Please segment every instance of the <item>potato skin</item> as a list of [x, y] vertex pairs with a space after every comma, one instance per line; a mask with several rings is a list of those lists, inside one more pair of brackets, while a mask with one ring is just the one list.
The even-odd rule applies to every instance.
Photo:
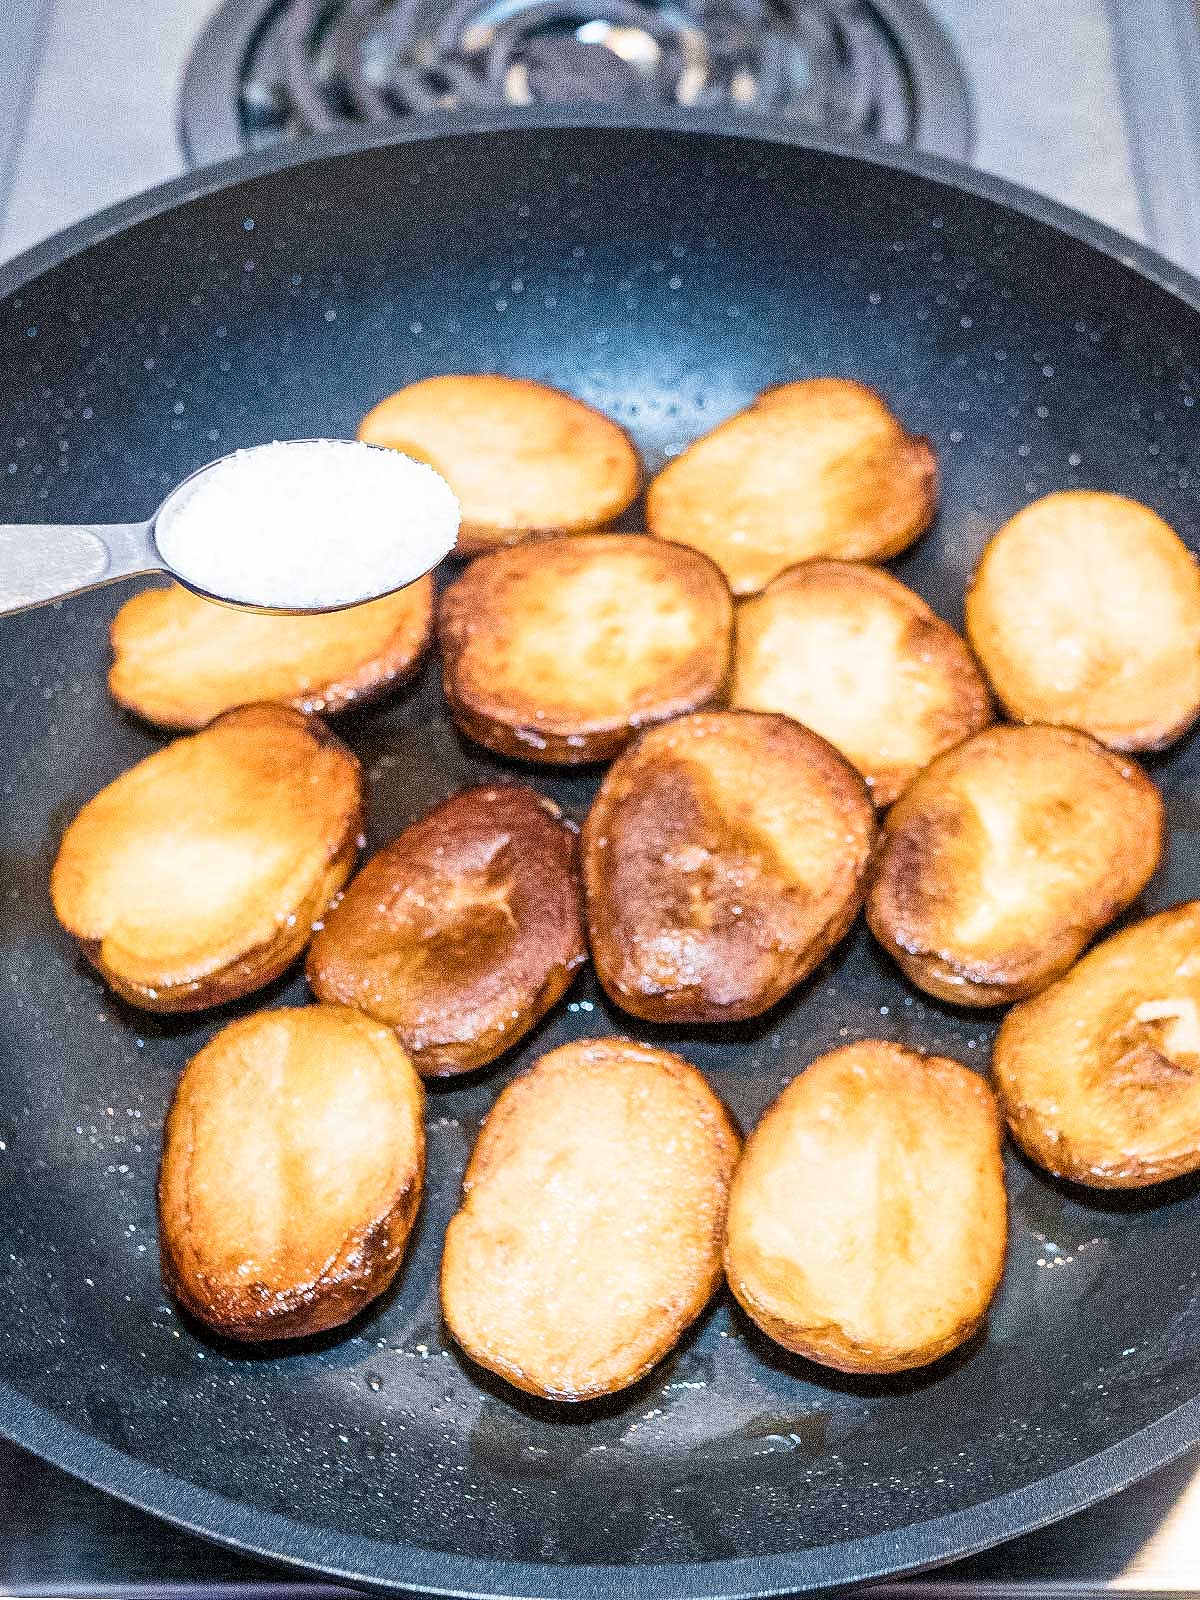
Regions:
[[460, 503], [462, 518], [455, 554], [467, 557], [520, 541], [532, 533], [581, 533], [610, 523], [634, 501], [641, 483], [641, 463], [631, 439], [616, 423], [579, 399], [542, 383], [494, 374], [437, 376], [415, 382], [378, 402], [357, 429], [360, 440], [394, 448], [433, 466], [448, 481]]
[[[886, 817], [867, 893], [867, 920], [872, 932], [912, 982], [938, 999], [970, 1007], [991, 1007], [1034, 995], [1067, 969], [1090, 940], [1141, 893], [1156, 869], [1166, 842], [1165, 812], [1157, 788], [1133, 761], [1108, 751], [1085, 733], [1060, 728], [995, 726], [944, 753], [914, 780]], [[993, 904], [999, 920], [968, 935]], [[1017, 889], [1024, 894], [1024, 918], [1013, 909]], [[1054, 865], [1057, 876], [1032, 876]]]
[[1075, 490], [1049, 494], [1023, 509], [994, 535], [984, 552], [966, 594], [966, 631], [1001, 703], [1013, 720], [1075, 727], [1089, 733], [1113, 750], [1162, 750], [1180, 738], [1200, 715], [1200, 565], [1172, 528], [1145, 505], [1117, 494]]
[[1007, 1206], [1001, 1155], [1002, 1126], [993, 1096], [982, 1080], [955, 1061], [923, 1055], [884, 1041], [865, 1040], [822, 1056], [786, 1087], [748, 1138], [731, 1193], [725, 1252], [726, 1274], [735, 1297], [757, 1326], [782, 1347], [828, 1367], [856, 1374], [889, 1374], [930, 1364], [964, 1343], [980, 1329], [1003, 1274], [1007, 1237]]
[[107, 680], [113, 701], [153, 725], [174, 730], [194, 731], [239, 704], [270, 702], [331, 716], [352, 705], [363, 706], [403, 685], [418, 669], [433, 635], [433, 580], [428, 574], [399, 593], [328, 615], [289, 617], [258, 615], [206, 601], [178, 585], [141, 590], [120, 607], [109, 632], [114, 656]]
[[505, 1088], [481, 1129], [464, 1178], [462, 1207], [448, 1226], [441, 1278], [442, 1311], [452, 1335], [472, 1359], [523, 1391], [556, 1401], [583, 1402], [624, 1389], [646, 1377], [700, 1313], [718, 1288], [728, 1188], [741, 1143], [736, 1124], [695, 1067], [670, 1052], [618, 1038], [579, 1040], [552, 1051]]
[[[241, 707], [222, 715], [197, 734], [176, 741], [129, 769], [85, 806], [66, 831], [51, 874], [51, 896], [58, 921], [77, 939], [81, 953], [117, 994], [142, 1009], [165, 1013], [198, 1011], [244, 996], [278, 977], [306, 947], [316, 922], [352, 871], [365, 814], [362, 773], [357, 759], [320, 720], [271, 703]], [[178, 774], [196, 759], [196, 749], [226, 752], [216, 772], [235, 786], [221, 799], [222, 816], [240, 809], [232, 827], [242, 828], [252, 798], [256, 824], [265, 827], [262, 808], [278, 795], [281, 825], [306, 832], [317, 813], [297, 802], [310, 784], [326, 811], [319, 837], [300, 841], [315, 854], [305, 892], [258, 909], [257, 921], [271, 930], [266, 938], [251, 936], [224, 961], [199, 950], [186, 962], [163, 956], [152, 977], [144, 973], [160, 959], [140, 949], [141, 976], [110, 945], [112, 925], [119, 926], [128, 888], [118, 894], [116, 904], [96, 905], [93, 879], [105, 873], [113, 842], [138, 834], [127, 807], [143, 810], [147, 823], [180, 831], [171, 838], [171, 853], [186, 859], [187, 808], [194, 806], [203, 841], [211, 831], [211, 805], [201, 805]], [[167, 782], [172, 805], [182, 808], [165, 816], [146, 802], [145, 788], [150, 783]], [[175, 916], [174, 902], [160, 908], [159, 927]], [[98, 920], [107, 930], [97, 936]]]
[[644, 728], [709, 705], [724, 696], [731, 664], [733, 613], [730, 592], [718, 568], [699, 552], [639, 535], [612, 533], [537, 540], [481, 557], [442, 594], [437, 625], [445, 695], [456, 725], [473, 740], [507, 757], [542, 764], [572, 765], [611, 759]]
[[1035, 1163], [1056, 1176], [1097, 1189], [1138, 1189], [1200, 1171], [1200, 901], [1190, 901], [1130, 925], [1098, 944], [1053, 985], [1008, 1012], [994, 1044], [992, 1068], [997, 1091], [1013, 1139]]
[[796, 986], [846, 934], [858, 910], [875, 836], [875, 815], [861, 777], [826, 741], [785, 716], [734, 711], [701, 713], [650, 731], [609, 770], [583, 828], [584, 876], [593, 962], [609, 998], [633, 1015], [659, 1022], [722, 1022], [760, 1015]]
[[993, 721], [990, 692], [964, 641], [913, 592], [887, 573], [861, 562], [813, 560], [792, 567], [738, 607], [732, 706], [785, 713], [828, 739], [863, 774], [876, 806], [886, 808], [933, 758]]
[[[311, 1335], [345, 1323], [388, 1286], [399, 1269], [422, 1195], [425, 1153], [421, 1083], [391, 1032], [346, 1008], [320, 1006], [259, 1013], [229, 1024], [185, 1067], [168, 1112], [159, 1176], [160, 1252], [164, 1286], [190, 1312], [226, 1338], [250, 1343]], [[345, 1233], [332, 1255], [306, 1250], [306, 1228], [329, 1220], [308, 1187], [321, 1179], [295, 1141], [310, 1133], [310, 1115], [295, 1133], [296, 1107], [316, 1116], [352, 1116], [355, 1106], [338, 1107], [339, 1074], [373, 1060], [375, 1084], [371, 1118], [354, 1117], [359, 1133], [369, 1127], [377, 1144], [389, 1136], [394, 1147], [386, 1176], [366, 1214], [348, 1218]], [[254, 1251], [233, 1265], [227, 1240], [204, 1235], [201, 1220], [245, 1206], [252, 1192], [256, 1217], [269, 1212], [266, 1225], [280, 1236], [265, 1278], [244, 1270]], [[271, 1118], [279, 1122], [275, 1139], [281, 1148], [278, 1189], [272, 1189]], [[243, 1118], [259, 1118], [258, 1139], [238, 1145]], [[220, 1139], [224, 1131], [233, 1147], [198, 1150], [197, 1140]]]
[[439, 1077], [468, 1071], [488, 1063], [515, 1044], [563, 995], [586, 956], [576, 832], [552, 801], [523, 786], [511, 783], [478, 786], [458, 793], [434, 808], [368, 861], [316, 934], [307, 961], [308, 980], [319, 999], [349, 1004], [393, 1028], [423, 1077]]
[[867, 561], [886, 561], [907, 547], [930, 526], [937, 504], [937, 462], [929, 439], [908, 434], [878, 394], [861, 383], [838, 378], [818, 378], [778, 386], [764, 392], [751, 405], [698, 440], [666, 466], [651, 483], [646, 496], [647, 527], [655, 536], [695, 546], [711, 556], [726, 574], [735, 595], [755, 593], [794, 563], [820, 557]]

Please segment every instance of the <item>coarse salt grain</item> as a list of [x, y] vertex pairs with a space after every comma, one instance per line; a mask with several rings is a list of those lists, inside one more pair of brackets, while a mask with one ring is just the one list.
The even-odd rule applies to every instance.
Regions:
[[459, 523], [458, 503], [446, 482], [430, 467], [395, 451], [352, 441], [318, 440], [279, 442], [236, 452], [197, 474], [167, 499], [155, 523], [155, 538], [161, 558], [181, 580], [215, 597], [249, 605], [296, 610], [336, 609], [402, 588], [428, 571], [454, 547]]

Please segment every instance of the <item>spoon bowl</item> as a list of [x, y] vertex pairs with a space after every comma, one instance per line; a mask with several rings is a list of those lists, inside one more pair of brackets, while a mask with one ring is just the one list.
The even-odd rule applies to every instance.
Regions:
[[[460, 514], [452, 491], [432, 467], [380, 446], [346, 440], [316, 439], [287, 441], [236, 451], [207, 463], [175, 486], [148, 520], [121, 524], [0, 524], [0, 615], [18, 612], [128, 577], [164, 573], [204, 599], [246, 610], [279, 615], [323, 614], [361, 604], [401, 590], [432, 570], [454, 547]], [[364, 541], [362, 519], [342, 521], [353, 509], [339, 504], [319, 547], [296, 536], [270, 574], [263, 571], [264, 550], [226, 519], [211, 525], [206, 540], [202, 520], [187, 540], [187, 523], [203, 517], [202, 488], [207, 496], [218, 474], [245, 477], [270, 453], [272, 467], [283, 464], [281, 452], [297, 452], [295, 466], [305, 466], [311, 484], [313, 450], [347, 452], [377, 478], [392, 477], [398, 498], [393, 527], [391, 512], [370, 541]], [[359, 585], [352, 580], [327, 588], [296, 586], [296, 565], [307, 555], [307, 570], [325, 575], [352, 573], [356, 553], [372, 557]], [[274, 503], [262, 522], [271, 532], [289, 534], [311, 509], [286, 496]], [[218, 541], [233, 549], [234, 567], [213, 565]], [[374, 464], [379, 457], [387, 460], [386, 473]], [[213, 581], [215, 571], [224, 571], [224, 581]], [[244, 565], [243, 577], [237, 577], [239, 559]]]

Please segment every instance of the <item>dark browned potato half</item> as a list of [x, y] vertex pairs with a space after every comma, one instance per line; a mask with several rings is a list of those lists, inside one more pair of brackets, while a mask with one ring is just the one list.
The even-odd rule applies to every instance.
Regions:
[[282, 706], [256, 704], [227, 713], [198, 734], [176, 740], [122, 774], [87, 804], [66, 830], [50, 879], [55, 914], [108, 984], [130, 1003], [154, 1011], [192, 1011], [228, 1001], [260, 988], [284, 971], [309, 943], [314, 926], [351, 872], [363, 819], [363, 785], [358, 761], [319, 721]]
[[113, 699], [145, 720], [167, 729], [197, 729], [231, 708], [254, 702], [280, 702], [301, 711], [330, 714], [375, 698], [402, 683], [418, 666], [432, 633], [433, 581], [427, 576], [397, 593], [366, 604], [323, 615], [295, 616], [257, 614], [209, 602], [178, 585], [148, 589], [132, 597], [119, 610], [110, 631], [114, 655], [108, 681]]
[[1045, 496], [1017, 514], [988, 543], [966, 598], [967, 634], [1000, 700], [1014, 720], [1065, 725], [1084, 729], [1111, 748], [1128, 751], [1163, 748], [1181, 736], [1200, 713], [1200, 566], [1170, 526], [1145, 505], [1116, 494], [1072, 490]]
[[617, 424], [580, 400], [544, 384], [497, 375], [448, 375], [418, 381], [382, 400], [361, 422], [357, 435], [362, 441], [391, 447], [433, 466], [449, 483], [460, 503], [462, 520], [455, 552], [467, 556], [520, 540], [532, 532], [581, 532], [609, 524], [636, 498], [640, 482], [640, 462], [631, 440]]
[[929, 527], [937, 505], [936, 459], [928, 439], [908, 434], [878, 394], [860, 383], [827, 377], [785, 385], [767, 391], [750, 406], [699, 439], [660, 472], [647, 491], [647, 527], [655, 536], [698, 547], [723, 569], [735, 594], [754, 593], [797, 562], [823, 557], [879, 562], [899, 553]]
[[1139, 1188], [1200, 1170], [1200, 902], [1192, 901], [1135, 923], [1101, 942], [1052, 986], [1009, 1011], [994, 1046], [993, 1069], [999, 1097], [1014, 1138], [1035, 1162], [1058, 1176], [1098, 1188]]
[[503, 784], [467, 789], [439, 805], [372, 858], [357, 875], [314, 939], [307, 961], [308, 980], [319, 998], [351, 1005], [393, 1028], [423, 1076], [460, 1073], [490, 1062], [524, 1035], [559, 999], [586, 958], [576, 835], [551, 801], [520, 785]]
[[605, 534], [534, 542], [479, 558], [443, 595], [437, 620], [446, 695], [454, 721], [472, 738], [504, 755], [537, 762], [567, 764], [612, 758], [641, 728], [708, 705], [726, 689], [732, 645], [732, 600], [722, 574], [707, 558], [690, 549], [638, 535]]
[[785, 716], [737, 711], [697, 714], [651, 731], [613, 765], [601, 787], [584, 827], [584, 872], [593, 960], [607, 994], [635, 1016], [663, 1022], [715, 1022], [753, 1017], [768, 1009], [807, 975], [847, 931], [861, 903], [863, 879], [875, 839], [874, 812], [861, 778], [826, 741]]
[[347, 1008], [317, 1007], [261, 1012], [228, 1025], [186, 1065], [167, 1118], [159, 1180], [160, 1245], [164, 1283], [187, 1309], [225, 1337], [251, 1342], [309, 1335], [345, 1323], [388, 1286], [399, 1268], [421, 1197], [424, 1166], [423, 1092], [420, 1081], [392, 1032]]
[[1134, 760], [1110, 753], [1086, 734], [1058, 728], [995, 726], [938, 757], [910, 786], [888, 813], [867, 899], [867, 916], [872, 932], [912, 981], [939, 999], [972, 1006], [989, 1006], [1028, 997], [1058, 977], [1097, 933], [1133, 901], [1151, 878], [1163, 851], [1165, 822], [1161, 796]]
[[895, 1044], [869, 1039], [835, 1051], [814, 1062], [781, 1093], [749, 1137], [731, 1190], [725, 1260], [730, 1287], [747, 1314], [778, 1344], [813, 1361], [850, 1373], [884, 1374], [927, 1365], [961, 1345], [981, 1327], [1003, 1273], [1007, 1239], [1007, 1207], [1001, 1155], [1002, 1125], [991, 1090], [974, 1074], [953, 1060], [921, 1055]]
[[810, 561], [791, 568], [737, 609], [733, 705], [755, 710], [784, 712], [828, 739], [863, 774], [877, 807], [887, 807], [934, 757], [993, 720], [990, 693], [965, 643], [919, 596], [882, 570], [856, 562]]
[[522, 1390], [558, 1401], [582, 1401], [624, 1389], [646, 1375], [698, 1316], [719, 1284], [728, 1187], [741, 1142], [734, 1123], [697, 1071], [677, 1055], [617, 1038], [578, 1041], [553, 1051], [502, 1092], [480, 1133], [465, 1176], [462, 1206], [447, 1230], [441, 1278], [442, 1307], [450, 1332], [471, 1358]]

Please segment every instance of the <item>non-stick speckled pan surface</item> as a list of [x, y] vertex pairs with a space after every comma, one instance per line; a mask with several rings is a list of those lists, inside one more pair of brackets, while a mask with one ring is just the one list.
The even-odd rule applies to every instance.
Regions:
[[[739, 1596], [823, 1587], [946, 1559], [1071, 1511], [1200, 1439], [1200, 1199], [1193, 1185], [1128, 1199], [1068, 1191], [1009, 1158], [1014, 1230], [1009, 1270], [986, 1337], [930, 1373], [893, 1381], [848, 1380], [784, 1356], [722, 1299], [681, 1349], [634, 1392], [576, 1411], [535, 1404], [465, 1366], [441, 1330], [434, 1286], [441, 1239], [473, 1133], [500, 1086], [551, 1044], [618, 1030], [669, 1043], [703, 1067], [747, 1127], [793, 1073], [839, 1041], [880, 1034], [986, 1067], [994, 1022], [920, 999], [858, 931], [790, 1002], [762, 1022], [718, 1031], [646, 1028], [610, 1009], [587, 974], [523, 1048], [493, 1070], [430, 1092], [428, 1198], [400, 1288], [341, 1339], [251, 1355], [217, 1344], [179, 1317], [159, 1287], [153, 1188], [163, 1113], [180, 1067], [230, 1014], [161, 1021], [123, 1007], [82, 966], [49, 915], [45, 877], [64, 822], [96, 789], [161, 741], [106, 700], [107, 624], [124, 591], [115, 588], [0, 624], [0, 1430], [92, 1481], [202, 1531], [272, 1556], [379, 1585], [504, 1596]], [[90, 224], [0, 274], [0, 499], [5, 520], [120, 520], [147, 513], [166, 487], [221, 451], [278, 437], [349, 434], [372, 401], [431, 372], [496, 370], [544, 378], [576, 391], [630, 428], [651, 466], [771, 382], [843, 373], [876, 385], [939, 450], [945, 495], [937, 526], [896, 568], [955, 623], [966, 576], [991, 530], [1037, 493], [1082, 484], [1135, 494], [1200, 544], [1196, 285], [1162, 284], [1166, 265], [1073, 216], [943, 165], [740, 137], [699, 117], [637, 130], [492, 120], [391, 143], [329, 146], [317, 160], [284, 156], [191, 181]], [[511, 769], [466, 744], [448, 727], [432, 662], [412, 691], [339, 724], [369, 772], [372, 848], [454, 787]], [[1169, 800], [1172, 850], [1144, 906], [1200, 895], [1196, 737], [1153, 766]], [[532, 781], [582, 817], [596, 777], [535, 772]], [[299, 1002], [305, 986], [294, 976], [252, 1004]]]

